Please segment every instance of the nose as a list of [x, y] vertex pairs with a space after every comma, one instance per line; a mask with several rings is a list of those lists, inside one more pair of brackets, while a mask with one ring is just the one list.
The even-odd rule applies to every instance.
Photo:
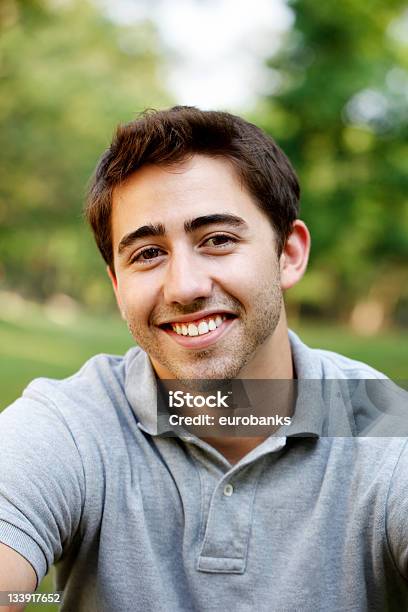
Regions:
[[166, 271], [163, 288], [165, 303], [176, 303], [188, 305], [199, 299], [205, 299], [211, 296], [213, 283], [209, 274], [200, 258], [190, 252], [183, 251], [177, 254], [173, 254]]

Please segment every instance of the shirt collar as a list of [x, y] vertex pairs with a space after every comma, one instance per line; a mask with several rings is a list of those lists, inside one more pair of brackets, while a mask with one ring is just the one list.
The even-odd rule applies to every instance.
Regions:
[[280, 430], [281, 435], [292, 436], [333, 436], [346, 437], [355, 435], [353, 424], [353, 417], [351, 404], [344, 396], [344, 388], [338, 380], [325, 377], [324, 365], [318, 352], [305, 345], [293, 331], [288, 331], [293, 361], [297, 377], [298, 395], [295, 411], [291, 425]]
[[141, 348], [131, 349], [126, 355], [125, 382], [125, 394], [137, 417], [139, 428], [151, 435], [157, 435], [157, 385], [154, 371], [148, 355]]

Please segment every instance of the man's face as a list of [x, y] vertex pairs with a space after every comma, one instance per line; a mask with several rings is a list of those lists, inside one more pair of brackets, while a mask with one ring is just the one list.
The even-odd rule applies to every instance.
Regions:
[[119, 305], [135, 340], [148, 354], [159, 377], [183, 379], [214, 379], [233, 378], [265, 348], [279, 321], [282, 307], [282, 295], [275, 235], [269, 220], [242, 186], [230, 164], [225, 160], [196, 155], [192, 159], [172, 168], [145, 166], [114, 191], [112, 221], [115, 275], [112, 279]]

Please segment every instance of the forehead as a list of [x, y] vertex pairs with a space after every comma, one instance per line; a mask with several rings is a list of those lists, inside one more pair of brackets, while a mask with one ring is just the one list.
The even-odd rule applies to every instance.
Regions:
[[266, 219], [256, 205], [253, 198], [246, 190], [231, 163], [224, 159], [195, 155], [189, 160], [171, 167], [147, 166], [141, 168], [115, 189], [113, 195], [112, 218], [113, 242], [116, 243], [124, 233], [137, 226], [149, 223], [162, 224], [169, 228], [184, 224], [184, 220], [203, 215], [221, 212], [229, 212], [243, 217], [250, 222], [252, 216]]

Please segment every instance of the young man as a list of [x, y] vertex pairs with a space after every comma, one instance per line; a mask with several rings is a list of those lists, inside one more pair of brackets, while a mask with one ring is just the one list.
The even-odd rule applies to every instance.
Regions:
[[[407, 577], [408, 543], [406, 523], [408, 495], [406, 438], [385, 437], [377, 427], [378, 406], [387, 408], [390, 395], [401, 398], [384, 376], [366, 365], [329, 352], [308, 349], [287, 327], [282, 293], [301, 279], [306, 267], [310, 242], [308, 229], [298, 218], [299, 187], [296, 176], [283, 152], [262, 131], [237, 116], [179, 106], [167, 111], [150, 112], [120, 129], [97, 167], [86, 212], [105, 261], [121, 313], [138, 345], [122, 357], [97, 355], [72, 377], [62, 381], [39, 379], [31, 384], [20, 398], [0, 416], [0, 591], [33, 590], [54, 562], [57, 569], [57, 588], [65, 591], [63, 610], [89, 611], [296, 610], [402, 610], [408, 603]], [[275, 415], [270, 430], [222, 428], [218, 410], [210, 402], [209, 390], [233, 382], [246, 386], [251, 407], [261, 387], [262, 415]], [[192, 390], [190, 398], [208, 421], [219, 418], [213, 436], [209, 425], [199, 436], [183, 426], [171, 431], [159, 427], [158, 397], [171, 397], [171, 384]], [[374, 400], [366, 379], [381, 388]], [[383, 437], [359, 437], [369, 431]]]

